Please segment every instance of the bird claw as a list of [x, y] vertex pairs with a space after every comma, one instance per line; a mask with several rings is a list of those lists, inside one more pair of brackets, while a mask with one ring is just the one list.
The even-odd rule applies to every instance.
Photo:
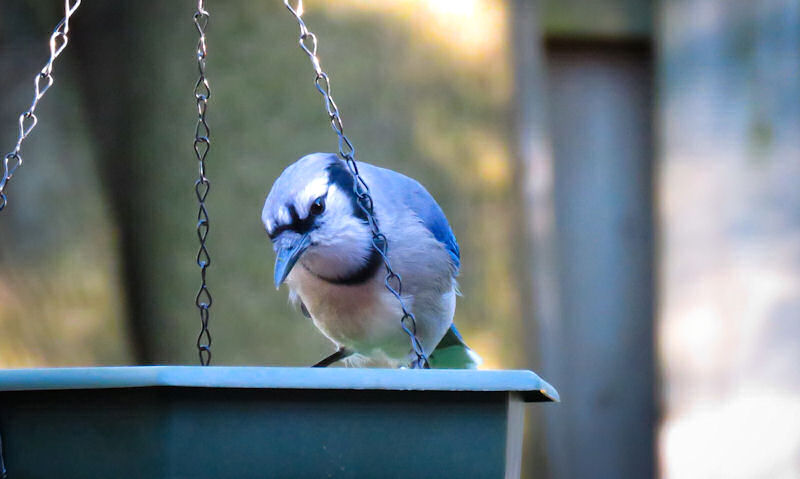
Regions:
[[326, 367], [340, 360], [342, 360], [352, 355], [352, 351], [349, 350], [343, 347], [341, 347], [334, 353], [323, 359], [311, 367], [317, 368]]

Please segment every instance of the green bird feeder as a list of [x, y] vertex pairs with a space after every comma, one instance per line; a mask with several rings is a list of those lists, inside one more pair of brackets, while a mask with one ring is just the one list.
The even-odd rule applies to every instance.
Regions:
[[520, 476], [524, 403], [558, 400], [557, 391], [530, 371], [401, 370], [388, 369], [154, 366], [12, 370], [0, 371], [0, 420], [3, 454], [10, 479], [66, 478], [235, 479], [258, 478], [512, 478]]
[[[0, 476], [4, 479], [85, 478], [146, 479], [349, 478], [514, 478], [520, 476], [524, 403], [558, 401], [557, 391], [531, 371], [478, 371], [470, 370], [148, 366], [126, 367], [0, 370]], [[193, 17], [198, 31], [197, 57], [200, 76], [193, 91], [199, 111], [193, 145], [201, 172], [195, 186], [199, 206], [197, 233], [200, 243], [197, 259], [203, 281], [196, 298], [202, 326], [197, 342], [201, 365], [211, 364], [210, 309], [212, 302], [205, 278], [210, 261], [205, 241], [210, 228], [205, 203], [209, 188], [204, 164], [210, 143], [205, 109], [211, 92], [205, 74], [207, 12], [201, 0]], [[36, 105], [53, 83], [53, 63], [67, 45], [70, 20], [81, 0], [65, 0], [65, 16], [50, 37], [50, 58], [35, 79], [34, 102], [19, 118], [19, 138], [2, 165], [0, 180], [0, 212], [7, 206], [6, 188], [21, 160], [21, 145], [37, 124]], [[338, 109], [330, 95], [330, 85], [316, 54], [317, 40], [302, 21], [302, 4], [284, 2], [300, 24], [300, 45], [311, 60], [331, 124], [339, 139], [339, 154], [356, 172], [353, 146], [344, 134]], [[403, 308], [405, 316], [397, 321], [407, 332], [418, 359], [413, 366], [425, 367], [428, 361], [417, 340], [414, 316]], [[385, 283], [401, 303], [399, 276], [394, 290], [389, 276]], [[373, 235], [382, 237], [375, 222]], [[359, 194], [368, 198], [368, 188]]]

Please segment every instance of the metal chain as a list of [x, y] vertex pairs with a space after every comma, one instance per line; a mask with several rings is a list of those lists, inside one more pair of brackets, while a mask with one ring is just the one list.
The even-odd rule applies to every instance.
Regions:
[[339, 155], [346, 163], [354, 179], [354, 191], [357, 196], [357, 203], [367, 217], [372, 234], [372, 245], [382, 258], [387, 272], [384, 282], [386, 288], [397, 300], [401, 306], [403, 315], [400, 322], [402, 328], [410, 338], [412, 350], [417, 358], [412, 364], [412, 368], [429, 368], [429, 361], [418, 338], [415, 316], [408, 310], [402, 297], [402, 279], [392, 268], [388, 256], [388, 240], [379, 227], [374, 211], [374, 204], [368, 185], [360, 175], [355, 158], [355, 147], [345, 134], [340, 112], [332, 96], [329, 77], [322, 69], [317, 52], [317, 36], [309, 30], [302, 18], [304, 12], [302, 0], [297, 0], [297, 6], [293, 7], [290, 0], [284, 0], [285, 5], [296, 19], [300, 27], [299, 44], [311, 61], [315, 74], [314, 84], [321, 95], [333, 130], [338, 136]]
[[2, 435], [0, 435], [0, 479], [7, 479], [7, 472], [4, 459], [3, 452], [3, 448]]
[[52, 73], [54, 60], [63, 52], [68, 42], [69, 26], [70, 18], [80, 5], [81, 0], [74, 0], [73, 4], [69, 0], [65, 0], [65, 14], [63, 19], [58, 23], [50, 37], [49, 43], [50, 57], [42, 69], [34, 78], [34, 96], [30, 107], [20, 115], [18, 119], [19, 131], [17, 141], [12, 151], [5, 155], [3, 162], [3, 171], [0, 177], [0, 212], [7, 206], [7, 197], [5, 190], [14, 173], [23, 163], [21, 148], [24, 141], [30, 134], [38, 123], [38, 119], [35, 112], [39, 102], [53, 84], [54, 80]]
[[209, 216], [205, 202], [210, 189], [210, 183], [206, 175], [206, 158], [210, 148], [210, 131], [206, 118], [207, 104], [211, 94], [210, 87], [205, 73], [206, 65], [207, 51], [205, 31], [209, 20], [209, 14], [205, 9], [203, 0], [198, 0], [197, 9], [193, 17], [199, 36], [197, 47], [197, 60], [199, 76], [194, 88], [194, 96], [196, 100], [198, 115], [193, 146], [199, 168], [199, 177], [195, 183], [195, 191], [199, 206], [196, 226], [199, 248], [196, 257], [197, 264], [200, 268], [201, 284], [195, 299], [195, 303], [199, 311], [201, 323], [201, 330], [197, 338], [196, 344], [201, 365], [208, 366], [211, 362], [211, 346], [212, 340], [209, 328], [210, 310], [213, 300], [208, 288], [206, 280], [207, 270], [211, 263], [211, 259], [207, 249], [206, 242], [209, 232]]

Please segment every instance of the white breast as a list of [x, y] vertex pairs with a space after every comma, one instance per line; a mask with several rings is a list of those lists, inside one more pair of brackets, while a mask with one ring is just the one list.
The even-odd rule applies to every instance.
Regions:
[[[407, 363], [411, 341], [401, 326], [402, 310], [398, 301], [385, 287], [383, 269], [372, 279], [360, 285], [336, 285], [321, 279], [304, 268], [301, 259], [286, 280], [293, 293], [307, 308], [315, 324], [329, 339], [362, 355], [371, 357], [384, 356], [400, 364]], [[403, 279], [404, 302], [408, 310], [416, 315], [417, 335], [429, 355], [444, 335], [452, 322], [455, 309], [456, 287], [449, 255], [444, 246], [415, 218], [404, 218], [404, 224], [400, 225], [385, 221], [386, 229], [407, 232], [403, 237], [389, 237], [391, 265]]]
[[[361, 285], [339, 285], [330, 283], [320, 279], [299, 265], [292, 270], [287, 280], [287, 284], [303, 303], [309, 312], [315, 325], [330, 339], [338, 345], [346, 347], [366, 356], [381, 352], [392, 358], [401, 359], [407, 355], [409, 345], [399, 324], [403, 312], [396, 299], [385, 289], [381, 275]], [[413, 298], [408, 297], [405, 301], [408, 308], [413, 308]]]

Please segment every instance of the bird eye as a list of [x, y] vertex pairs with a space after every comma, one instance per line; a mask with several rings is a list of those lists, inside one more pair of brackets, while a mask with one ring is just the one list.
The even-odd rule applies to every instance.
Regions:
[[318, 197], [312, 204], [310, 208], [310, 214], [315, 216], [319, 215], [323, 213], [325, 209], [325, 197]]

